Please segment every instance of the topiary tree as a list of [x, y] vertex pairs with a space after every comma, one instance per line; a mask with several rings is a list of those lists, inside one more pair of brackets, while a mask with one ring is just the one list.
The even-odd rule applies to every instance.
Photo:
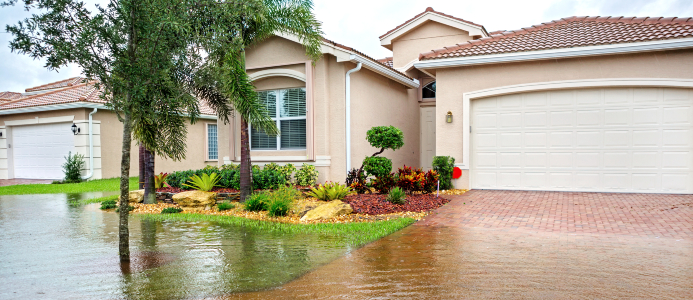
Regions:
[[389, 175], [392, 169], [392, 162], [390, 159], [383, 157], [377, 157], [377, 155], [382, 154], [387, 149], [396, 150], [400, 148], [404, 145], [404, 139], [403, 132], [399, 129], [393, 126], [376, 126], [367, 131], [367, 140], [374, 148], [380, 148], [380, 150], [369, 157], [365, 158], [360, 168], [356, 174], [352, 174], [358, 178], [365, 177], [363, 173], [364, 168], [368, 175], [372, 175], [377, 178], [385, 175]]

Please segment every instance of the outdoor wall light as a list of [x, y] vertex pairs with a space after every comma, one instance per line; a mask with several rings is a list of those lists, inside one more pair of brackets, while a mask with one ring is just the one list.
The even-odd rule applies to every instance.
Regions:
[[452, 123], [453, 119], [453, 115], [451, 111], [448, 111], [446, 117], [446, 122], [448, 123]]
[[74, 135], [78, 134], [80, 132], [80, 128], [79, 127], [78, 128], [76, 124], [72, 124], [71, 129]]

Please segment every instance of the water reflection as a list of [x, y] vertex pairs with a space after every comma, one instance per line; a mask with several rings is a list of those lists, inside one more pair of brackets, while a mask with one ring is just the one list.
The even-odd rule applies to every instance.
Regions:
[[348, 249], [336, 246], [333, 240], [313, 235], [295, 235], [288, 237], [276, 234], [269, 234], [207, 222], [156, 222], [135, 217], [130, 218], [132, 263], [120, 264], [117, 257], [118, 235], [118, 218], [116, 214], [100, 212], [97, 204], [74, 206], [71, 202], [102, 195], [85, 195], [44, 195], [0, 196], [0, 270], [0, 299], [32, 299], [38, 297], [54, 299], [82, 298], [181, 299], [224, 295], [237, 292], [255, 291], [279, 286], [343, 255]]

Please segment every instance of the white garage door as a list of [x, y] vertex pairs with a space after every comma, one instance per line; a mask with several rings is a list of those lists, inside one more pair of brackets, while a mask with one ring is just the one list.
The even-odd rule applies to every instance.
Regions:
[[527, 93], [472, 100], [471, 120], [471, 185], [477, 189], [501, 189], [569, 191], [680, 193], [693, 193], [692, 177], [693, 151], [693, 92], [687, 89], [653, 88], [609, 88]]
[[61, 167], [70, 151], [74, 152], [74, 136], [70, 128], [72, 123], [59, 123], [55, 124], [49, 124], [22, 126], [12, 127], [12, 137], [14, 176], [16, 178], [47, 179], [63, 179], [64, 175]]

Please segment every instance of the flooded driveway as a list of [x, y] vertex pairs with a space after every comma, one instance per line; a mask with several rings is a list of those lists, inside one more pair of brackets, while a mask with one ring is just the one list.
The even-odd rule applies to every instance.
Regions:
[[122, 266], [118, 260], [117, 213], [99, 211], [98, 204], [83, 206], [71, 206], [69, 202], [87, 197], [97, 197], [101, 194], [86, 195], [40, 195], [0, 196], [0, 299], [196, 299], [271, 288], [281, 285], [342, 256], [350, 250], [337, 240], [315, 235], [285, 235], [262, 233], [244, 228], [205, 222], [157, 222], [130, 217], [132, 264]]
[[327, 299], [401, 298], [414, 299], [498, 298], [514, 299], [525, 298], [575, 299], [580, 298], [629, 298], [692, 299], [693, 293], [693, 196], [624, 194], [473, 191], [460, 196], [425, 220], [362, 248], [281, 287], [269, 291], [229, 295], [228, 299], [314, 298]]

